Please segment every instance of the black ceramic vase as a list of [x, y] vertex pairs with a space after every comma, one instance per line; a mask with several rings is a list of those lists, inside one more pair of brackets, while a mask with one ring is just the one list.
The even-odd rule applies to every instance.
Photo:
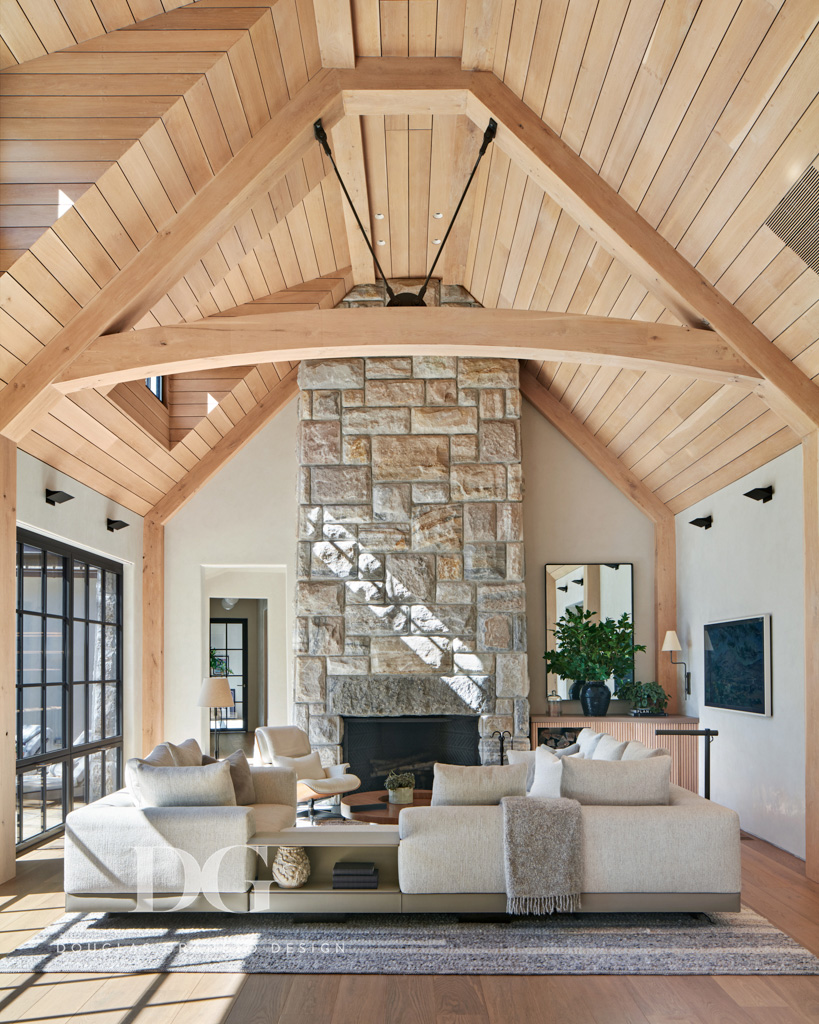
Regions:
[[581, 706], [585, 715], [591, 717], [601, 717], [606, 715], [611, 698], [611, 692], [604, 681], [592, 681], [585, 684], [580, 695]]
[[578, 680], [573, 682], [569, 689], [568, 699], [573, 700], [579, 700], [583, 687], [587, 684], [582, 680]]

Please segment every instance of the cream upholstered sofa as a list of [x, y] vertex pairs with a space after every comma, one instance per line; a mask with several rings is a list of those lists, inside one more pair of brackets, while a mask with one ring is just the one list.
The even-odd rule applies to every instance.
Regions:
[[[582, 802], [582, 911], [684, 911], [697, 912], [740, 909], [740, 846], [739, 819], [735, 812], [668, 783], [666, 804], [617, 805]], [[433, 790], [433, 806], [407, 809], [401, 812], [398, 863], [403, 908], [407, 910], [461, 910], [467, 904], [477, 911], [503, 911], [505, 904], [504, 843], [502, 809], [499, 804], [436, 806]], [[534, 780], [528, 796], [559, 796], [561, 791], [547, 791], [554, 778], [537, 794]], [[632, 768], [600, 765], [598, 770], [609, 775], [628, 773]]]
[[[238, 912], [249, 910], [249, 893], [257, 868], [256, 852], [246, 844], [253, 833], [276, 831], [296, 823], [296, 773], [286, 768], [246, 766], [252, 781], [252, 803], [199, 806], [149, 806], [135, 790], [135, 758], [125, 767], [128, 786], [67, 815], [65, 833], [64, 883], [67, 910], [94, 911], [127, 911], [137, 909], [138, 894], [149, 895], [149, 900], [138, 904], [145, 909], [228, 910]], [[188, 741], [178, 746], [162, 742], [141, 763], [150, 767], [183, 771], [196, 766], [197, 743]], [[222, 762], [207, 767], [219, 780], [205, 779], [206, 787], [224, 784]]]

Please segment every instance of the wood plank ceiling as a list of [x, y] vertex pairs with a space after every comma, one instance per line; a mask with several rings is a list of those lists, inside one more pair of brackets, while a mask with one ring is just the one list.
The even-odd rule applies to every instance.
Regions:
[[[465, 65], [489, 68], [810, 378], [819, 376], [819, 278], [764, 223], [774, 206], [810, 165], [819, 166], [819, 8], [814, 0], [489, 0], [350, 0], [356, 57], [461, 57]], [[10, 0], [3, 27], [2, 269], [0, 375], [5, 385], [321, 69], [323, 0], [203, 0], [185, 7], [160, 1]], [[540, 381], [675, 513], [798, 443], [798, 436], [754, 392], [681, 376], [581, 364], [528, 363]], [[490, 147], [438, 267], [443, 281], [465, 286], [482, 305], [679, 323], [663, 304], [556, 205], [499, 147]], [[147, 399], [138, 383], [65, 397], [20, 444], [22, 448], [143, 514], [289, 370], [286, 364], [172, 378], [170, 409]], [[280, 303], [301, 302], [299, 286], [327, 275], [328, 282], [307, 287], [309, 308], [339, 301], [345, 290], [372, 273], [349, 227], [337, 184], [317, 145], [298, 161], [133, 325], [138, 328], [198, 320], [284, 291]], [[366, 190], [362, 209], [388, 276], [422, 276], [431, 264], [477, 152], [483, 129], [459, 114], [391, 114], [343, 118], [330, 137], [346, 176]]]

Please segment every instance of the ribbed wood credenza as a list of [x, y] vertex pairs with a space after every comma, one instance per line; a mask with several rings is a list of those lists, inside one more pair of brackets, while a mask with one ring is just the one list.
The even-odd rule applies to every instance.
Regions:
[[614, 716], [597, 717], [571, 716], [532, 716], [531, 721], [531, 746], [534, 750], [542, 740], [541, 730], [579, 730], [587, 727], [598, 732], [606, 732], [618, 740], [638, 740], [650, 747], [665, 747], [670, 751], [672, 759], [672, 782], [693, 792], [698, 793], [699, 737], [673, 736], [655, 736], [655, 729], [666, 729], [696, 730], [700, 727], [698, 718], [682, 716], [648, 717]]

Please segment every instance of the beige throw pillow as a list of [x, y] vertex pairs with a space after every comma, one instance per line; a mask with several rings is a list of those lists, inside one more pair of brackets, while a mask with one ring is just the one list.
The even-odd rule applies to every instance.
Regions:
[[596, 746], [592, 755], [592, 760], [599, 760], [616, 761], [620, 760], [628, 744], [628, 740], [620, 742], [608, 734], [603, 734]]
[[126, 762], [125, 777], [125, 785], [136, 805], [140, 807], [140, 797], [138, 787], [138, 782], [135, 769], [138, 764], [147, 764], [159, 767], [173, 767], [175, 763], [169, 744], [161, 742], [144, 759], [138, 758], [131, 758]]
[[523, 764], [488, 766], [464, 766], [435, 763], [431, 805], [498, 805], [504, 796], [526, 796], [527, 765]]
[[203, 758], [202, 751], [197, 741], [193, 738], [190, 738], [177, 745], [170, 743], [165, 744], [170, 750], [174, 760], [175, 765], [181, 767], [191, 767], [200, 766], [203, 762]]
[[535, 750], [511, 750], [507, 752], [507, 760], [510, 765], [523, 764], [527, 765], [527, 773], [526, 788], [527, 792], [530, 790], [534, 780], [535, 768]]
[[314, 751], [309, 754], [297, 757], [288, 757], [280, 755], [275, 756], [273, 760], [276, 766], [295, 769], [297, 779], [317, 780], [326, 778], [325, 771], [322, 766], [319, 754]]
[[531, 797], [544, 799], [559, 798], [561, 794], [561, 781], [564, 759], [557, 757], [547, 746], [539, 746], [535, 752], [535, 773], [533, 783], [528, 794]]
[[627, 744], [626, 749], [623, 754], [621, 760], [625, 761], [640, 760], [662, 756], [670, 756], [670, 751], [665, 748], [649, 748], [641, 742], [637, 740], [632, 740]]
[[583, 728], [577, 736], [577, 742], [579, 746], [579, 751], [583, 758], [590, 759], [592, 758], [597, 745], [605, 734], [588, 728]]
[[184, 767], [156, 767], [143, 763], [135, 766], [141, 807], [209, 806], [235, 806], [237, 801], [231, 777], [230, 766], [226, 761], [212, 765]]
[[660, 757], [638, 761], [596, 761], [569, 757], [562, 760], [563, 770], [561, 784], [561, 796], [578, 800], [581, 804], [596, 805], [656, 805], [669, 804], [671, 757]]
[[[247, 805], [256, 803], [255, 789], [249, 763], [243, 751], [237, 750], [223, 760], [230, 766], [231, 777], [238, 805]], [[202, 765], [220, 763], [216, 758], [202, 754]]]

